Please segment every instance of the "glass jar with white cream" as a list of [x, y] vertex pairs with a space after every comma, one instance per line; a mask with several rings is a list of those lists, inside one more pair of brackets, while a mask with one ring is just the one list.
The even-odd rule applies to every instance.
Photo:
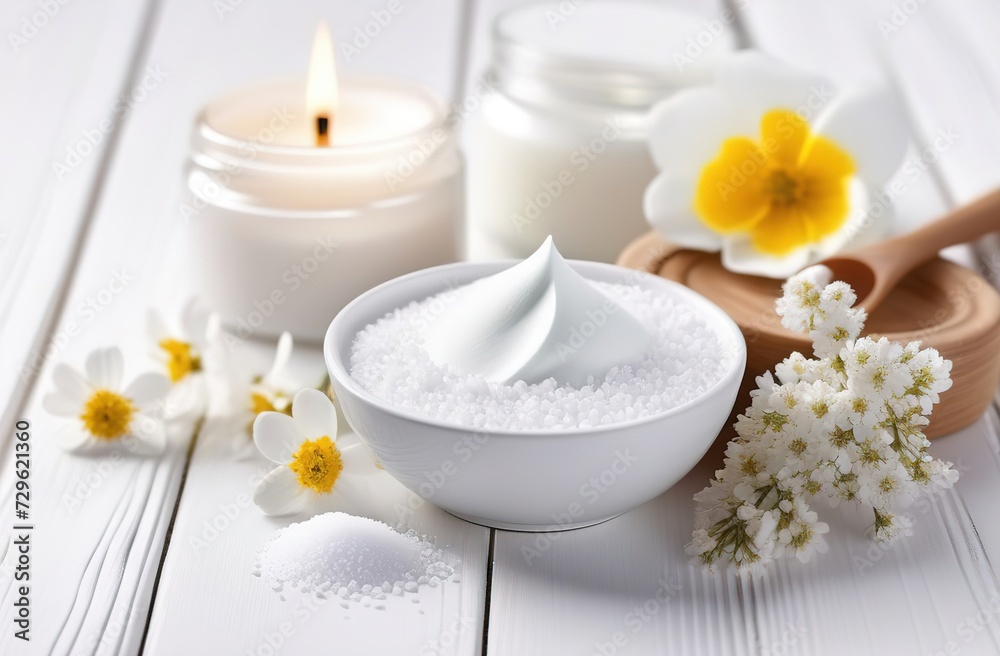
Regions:
[[647, 145], [647, 110], [678, 89], [710, 82], [716, 61], [733, 47], [728, 13], [706, 18], [658, 4], [631, 1], [591, 0], [587, 2], [551, 2], [520, 7], [501, 15], [494, 24], [492, 65], [488, 75], [495, 89], [471, 118], [466, 138], [468, 157], [467, 191], [468, 253], [471, 259], [524, 258], [533, 252], [551, 234], [568, 258], [613, 261], [628, 242], [649, 228], [642, 211], [643, 192], [656, 173]]

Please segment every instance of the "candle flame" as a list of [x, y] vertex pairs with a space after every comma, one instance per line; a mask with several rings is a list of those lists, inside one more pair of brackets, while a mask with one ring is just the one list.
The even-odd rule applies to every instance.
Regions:
[[311, 118], [315, 127], [317, 145], [328, 145], [332, 131], [333, 119], [338, 103], [338, 88], [332, 41], [328, 26], [322, 21], [317, 27], [313, 43], [306, 88], [306, 116]]

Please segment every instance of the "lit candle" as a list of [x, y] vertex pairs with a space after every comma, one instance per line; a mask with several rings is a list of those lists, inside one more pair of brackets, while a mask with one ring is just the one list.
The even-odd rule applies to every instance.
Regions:
[[491, 79], [498, 91], [485, 98], [468, 131], [468, 230], [471, 259], [526, 258], [551, 234], [567, 258], [614, 261], [625, 245], [649, 228], [642, 210], [643, 192], [656, 173], [648, 147], [647, 114], [650, 107], [678, 89], [710, 81], [719, 56], [733, 48], [728, 26], [734, 15], [727, 9], [708, 19], [658, 3], [591, 0], [586, 3], [555, 2], [528, 4], [501, 15], [494, 25]]
[[210, 102], [195, 122], [187, 181], [193, 196], [189, 209], [190, 239], [198, 291], [207, 305], [217, 309], [237, 336], [274, 335], [286, 330], [305, 340], [320, 341], [332, 317], [349, 301], [368, 289], [397, 276], [458, 259], [462, 166], [442, 101], [422, 86], [396, 79], [370, 76], [337, 81], [331, 41], [326, 26], [319, 26], [314, 42], [308, 79], [271, 82], [238, 90]]
[[310, 63], [310, 73], [307, 78], [306, 97], [306, 117], [314, 117], [316, 129], [316, 145], [321, 146], [328, 146], [330, 142], [331, 120], [336, 111], [338, 90], [332, 42], [327, 25], [321, 22], [315, 35]]

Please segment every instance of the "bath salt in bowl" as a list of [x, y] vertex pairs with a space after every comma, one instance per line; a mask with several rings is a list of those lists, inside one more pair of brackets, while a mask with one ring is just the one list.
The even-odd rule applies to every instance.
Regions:
[[[360, 296], [337, 315], [325, 336], [325, 357], [333, 385], [349, 423], [376, 454], [385, 469], [411, 490], [455, 515], [480, 524], [514, 530], [542, 531], [570, 529], [605, 521], [658, 496], [685, 475], [705, 453], [731, 412], [746, 362], [746, 346], [737, 325], [716, 305], [679, 284], [612, 265], [570, 261], [571, 268], [641, 322], [654, 338], [642, 359], [594, 376], [584, 386], [560, 385], [553, 378], [533, 384], [518, 381], [503, 385], [434, 362], [422, 345], [423, 328], [448, 304], [456, 289], [511, 267], [512, 262], [446, 264], [395, 279]], [[600, 325], [582, 325], [560, 347], [574, 348]]]

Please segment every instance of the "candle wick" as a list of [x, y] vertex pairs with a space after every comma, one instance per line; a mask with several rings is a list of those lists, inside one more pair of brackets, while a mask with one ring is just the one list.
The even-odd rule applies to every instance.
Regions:
[[319, 146], [329, 146], [330, 142], [330, 120], [328, 116], [322, 115], [318, 115], [316, 118], [316, 144]]

